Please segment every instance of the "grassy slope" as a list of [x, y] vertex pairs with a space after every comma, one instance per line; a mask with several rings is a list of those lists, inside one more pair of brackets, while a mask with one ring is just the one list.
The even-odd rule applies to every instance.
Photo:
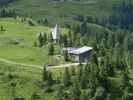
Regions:
[[[39, 83], [37, 82], [41, 81], [42, 70], [41, 72], [41, 70], [37, 68], [33, 68], [28, 66], [17, 66], [6, 64], [0, 61], [0, 100], [11, 100], [11, 89], [10, 85], [11, 81], [10, 79], [9, 81], [8, 74], [11, 73], [15, 76], [16, 76], [14, 80], [17, 82], [16, 92], [16, 96], [25, 97], [26, 100], [30, 100], [31, 95], [35, 92], [39, 93], [40, 94], [42, 99], [45, 100], [55, 100], [54, 97], [55, 93], [44, 93], [43, 90], [38, 87]], [[56, 78], [61, 76], [63, 75], [59, 75], [64, 72], [61, 70], [51, 70], [53, 74], [53, 77]]]
[[[4, 32], [0, 32], [0, 57], [7, 58], [5, 59], [12, 60], [18, 62], [30, 64], [34, 64], [41, 65], [47, 63], [49, 63], [51, 59], [52, 58], [48, 56], [48, 49], [47, 47], [43, 48], [37, 48], [33, 46], [34, 42], [35, 40], [36, 42], [36, 37], [38, 32], [45, 32], [49, 33], [50, 32], [50, 28], [46, 27], [38, 26], [32, 26], [34, 27], [29, 26], [25, 23], [20, 22], [19, 20], [9, 19], [0, 19], [0, 25], [3, 25], [5, 27], [6, 31]], [[18, 45], [11, 44], [10, 41], [14, 40], [18, 40], [16, 39], [23, 39], [21, 43]], [[61, 29], [62, 33], [67, 33], [67, 30], [65, 29]]]
[[[51, 1], [53, 0], [27, 0], [18, 0], [17, 2], [11, 3], [9, 7], [15, 9], [16, 9], [17, 13], [19, 13], [21, 15], [26, 15], [31, 16], [36, 19], [43, 18], [48, 18], [50, 22], [55, 23], [59, 22], [60, 23], [70, 23], [75, 22], [72, 18], [73, 16], [81, 14], [82, 15], [86, 15], [97, 16], [98, 18], [102, 18], [104, 14], [105, 15], [108, 15], [111, 10], [112, 5], [113, 5], [120, 2], [118, 1], [122, 1], [120, 0], [95, 0], [97, 2], [93, 4], [94, 3], [82, 4], [82, 1], [81, 4], [69, 3], [68, 2], [62, 3], [56, 3]], [[90, 1], [94, 1], [92, 0], [87, 1], [89, 2]]]
[[[41, 74], [42, 71], [39, 69], [29, 67], [15, 66], [10, 65], [2, 63], [1, 61], [0, 64], [0, 100], [10, 100], [11, 94], [11, 89], [10, 85], [11, 81], [9, 80], [7, 76], [9, 72], [18, 77], [15, 78], [16, 82], [17, 80], [16, 95], [17, 96], [24, 97], [27, 99], [25, 100], [30, 100], [30, 98], [32, 94], [32, 93], [36, 92], [40, 94], [42, 99], [43, 100], [56, 100], [55, 97], [55, 92], [48, 93], [44, 93], [42, 89], [38, 87], [39, 84], [37, 83], [41, 80], [41, 76], [42, 72]], [[109, 78], [112, 85], [113, 85], [112, 90], [116, 91], [116, 88], [118, 88], [120, 84], [120, 77], [115, 77], [111, 78], [111, 77]], [[53, 76], [55, 78], [63, 76], [63, 70], [59, 69], [55, 70], [52, 70]], [[115, 96], [113, 100], [120, 100], [120, 97], [116, 98]]]
[[[5, 18], [7, 19], [0, 19], [0, 26], [3, 25], [6, 30], [7, 31], [1, 32], [0, 30], [0, 57], [20, 63], [30, 64], [41, 65], [50, 63], [51, 65], [52, 61], [52, 60], [50, 56], [48, 56], [48, 49], [46, 45], [44, 48], [39, 48], [32, 46], [34, 45], [34, 41], [36, 41], [36, 37], [38, 32], [43, 32], [50, 33], [50, 28], [48, 27], [38, 26], [40, 25], [32, 26], [33, 27], [29, 26], [26, 22], [22, 23], [18, 18], [17, 20], [9, 18]], [[109, 31], [109, 30], [101, 26], [93, 24], [89, 24], [89, 27], [95, 32], [100, 34], [101, 33], [105, 31]], [[18, 45], [13, 44], [10, 42], [16, 40], [20, 40], [20, 44]], [[62, 34], [67, 34], [69, 30], [61, 28], [63, 29], [61, 29]], [[59, 52], [59, 47], [57, 45], [56, 49], [56, 52]], [[89, 37], [88, 38], [89, 40]]]
[[[24, 67], [26, 68], [19, 66], [20, 67], [16, 66], [15, 66], [4, 64], [1, 61], [0, 64], [0, 74], [1, 72], [0, 79], [0, 100], [10, 100], [11, 95], [11, 91], [10, 82], [11, 82], [8, 78], [7, 76], [9, 72], [14, 73], [12, 74], [17, 75], [17, 78], [14, 79], [17, 81], [16, 94], [18, 96], [24, 97], [27, 99], [25, 100], [30, 100], [30, 96], [31, 96], [33, 92], [38, 91], [42, 96], [43, 97], [47, 100], [49, 98], [51, 100], [52, 100], [53, 96], [50, 94], [44, 94], [39, 88], [36, 83], [36, 82], [38, 82], [36, 81], [41, 79], [41, 71], [39, 69], [35, 69], [28, 67], [29, 68]], [[50, 95], [52, 96], [49, 96]]]

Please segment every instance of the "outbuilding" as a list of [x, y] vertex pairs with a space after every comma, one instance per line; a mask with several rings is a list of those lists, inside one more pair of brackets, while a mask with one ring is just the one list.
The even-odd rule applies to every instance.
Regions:
[[67, 50], [70, 57], [72, 61], [80, 63], [86, 63], [90, 60], [92, 51], [94, 49], [92, 47], [84, 46], [85, 47], [77, 48], [68, 48], [64, 49]]

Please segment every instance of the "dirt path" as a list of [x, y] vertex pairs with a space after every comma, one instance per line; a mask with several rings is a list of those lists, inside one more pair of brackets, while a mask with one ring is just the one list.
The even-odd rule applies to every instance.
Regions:
[[42, 66], [37, 65], [33, 65], [29, 64], [19, 63], [5, 59], [0, 57], [0, 61], [8, 64], [14, 65], [25, 66], [26, 67], [27, 66], [35, 68], [41, 68], [42, 70]]
[[[39, 65], [35, 65], [29, 64], [20, 63], [8, 60], [0, 57], [0, 61], [8, 64], [15, 65], [22, 66], [26, 67], [27, 66], [35, 68], [43, 69], [43, 67]], [[67, 67], [78, 66], [80, 64], [78, 63], [72, 63], [68, 64], [62, 64], [57, 66], [53, 66], [47, 67], [48, 70], [53, 69], [66, 68]]]
[[47, 67], [48, 70], [53, 69], [65, 68], [74, 66], [78, 66], [80, 64], [78, 63], [72, 63], [68, 64], [62, 64], [58, 66], [53, 66]]

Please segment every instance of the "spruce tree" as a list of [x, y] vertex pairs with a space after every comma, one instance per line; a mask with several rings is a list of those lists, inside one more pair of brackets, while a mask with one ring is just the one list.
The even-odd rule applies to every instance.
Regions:
[[83, 73], [83, 66], [81, 65], [79, 65], [78, 70], [78, 77], [80, 81], [81, 79], [81, 77]]
[[54, 80], [52, 76], [52, 73], [50, 72], [48, 72], [48, 80], [47, 78], [48, 86], [54, 85], [53, 84]]
[[5, 31], [3, 24], [2, 26], [1, 24], [0, 31]]
[[84, 73], [86, 72], [84, 72], [81, 77], [81, 79], [80, 84], [82, 89], [86, 89], [87, 87], [88, 82], [87, 77], [88, 76]]
[[71, 90], [72, 94], [71, 96], [72, 100], [80, 100], [81, 91], [79, 85], [77, 81], [74, 81], [74, 84]]
[[64, 93], [63, 89], [64, 87], [60, 85], [59, 86], [57, 90], [56, 99], [57, 100], [64, 100]]
[[66, 68], [65, 69], [63, 80], [64, 86], [70, 86], [71, 82], [71, 76], [69, 72], [69, 70], [70, 69]]
[[16, 86], [17, 84], [15, 81], [11, 82], [10, 87], [11, 85], [11, 88], [12, 92], [11, 90], [11, 97], [12, 95], [11, 100], [15, 100], [16, 96]]
[[47, 33], [44, 33], [43, 36], [43, 44], [46, 44], [47, 40]]
[[38, 37], [39, 46], [42, 47], [43, 45], [43, 37], [41, 33], [40, 33]]
[[68, 36], [66, 35], [63, 36], [63, 41], [64, 47], [68, 47]]
[[65, 61], [69, 61], [68, 51], [66, 50], [65, 49], [64, 55], [64, 59]]
[[46, 66], [43, 67], [43, 72], [42, 79], [43, 81], [47, 81], [48, 79], [48, 72], [46, 68]]
[[96, 90], [95, 97], [94, 95], [94, 100], [105, 100], [106, 94], [106, 92], [104, 88], [102, 87], [98, 87]]
[[49, 55], [54, 55], [54, 46], [52, 42], [49, 46]]
[[122, 90], [126, 88], [125, 87], [129, 86], [130, 85], [129, 80], [128, 74], [125, 72], [124, 72], [121, 78], [121, 88]]

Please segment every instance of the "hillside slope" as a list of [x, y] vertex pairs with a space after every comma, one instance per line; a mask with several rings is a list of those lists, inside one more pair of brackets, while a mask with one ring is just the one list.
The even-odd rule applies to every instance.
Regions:
[[105, 16], [109, 14], [111, 10], [112, 5], [119, 3], [122, 0], [93, 0], [85, 1], [87, 0], [82, 0], [78, 2], [72, 1], [60, 2], [49, 0], [17, 0], [17, 1], [10, 4], [9, 7], [15, 9], [19, 15], [27, 16], [31, 16], [35, 19], [39, 19], [46, 18], [48, 19], [48, 21], [53, 23], [55, 22], [66, 23], [70, 23], [75, 22], [74, 18], [77, 16], [81, 15], [84, 16], [91, 16], [101, 18], [103, 18], [103, 14]]

